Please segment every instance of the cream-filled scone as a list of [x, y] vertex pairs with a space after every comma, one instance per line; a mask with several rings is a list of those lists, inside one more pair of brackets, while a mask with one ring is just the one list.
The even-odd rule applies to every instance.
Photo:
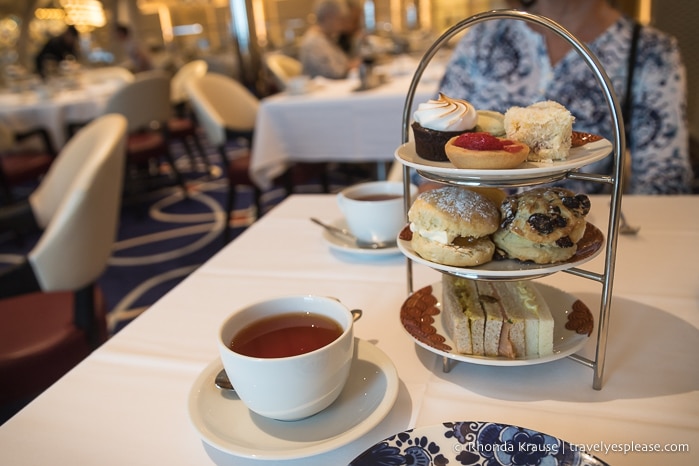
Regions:
[[413, 115], [412, 129], [417, 155], [425, 159], [433, 161], [448, 161], [444, 146], [449, 139], [459, 134], [473, 129], [476, 125], [478, 116], [474, 107], [468, 101], [450, 98], [441, 93], [438, 98], [419, 104]]
[[542, 101], [526, 107], [511, 107], [505, 112], [504, 125], [507, 138], [519, 141], [531, 147], [527, 161], [551, 161], [567, 159], [571, 148], [572, 128], [574, 117], [563, 105], [553, 101]]
[[500, 216], [497, 206], [489, 199], [481, 194], [468, 189], [454, 186], [446, 186], [420, 194], [409, 210], [408, 215], [412, 234], [411, 245], [416, 253], [427, 260], [441, 264], [455, 266], [475, 266], [491, 261], [495, 250], [493, 243], [489, 236], [498, 229]]
[[500, 206], [502, 221], [500, 227], [493, 237], [499, 253], [505, 257], [543, 264], [559, 262], [570, 259], [577, 250], [577, 244], [584, 235], [587, 223], [585, 217], [590, 212], [590, 199], [584, 194], [576, 194], [568, 189], [551, 187], [549, 188], [537, 188], [507, 197]]

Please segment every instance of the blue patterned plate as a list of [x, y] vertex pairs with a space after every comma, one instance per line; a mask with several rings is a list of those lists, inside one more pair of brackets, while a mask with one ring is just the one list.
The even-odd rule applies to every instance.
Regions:
[[349, 466], [395, 466], [400, 465], [423, 466], [476, 466], [536, 465], [543, 466], [609, 466], [608, 464], [585, 452], [579, 447], [552, 436], [529, 429], [505, 424], [475, 421], [448, 422], [438, 425], [408, 430], [389, 437], [366, 450], [351, 462]]

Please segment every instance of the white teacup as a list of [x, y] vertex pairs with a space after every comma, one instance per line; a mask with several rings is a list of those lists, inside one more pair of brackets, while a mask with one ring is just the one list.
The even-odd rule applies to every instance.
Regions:
[[[378, 242], [395, 241], [398, 235], [407, 222], [403, 198], [404, 192], [403, 182], [377, 181], [357, 184], [346, 188], [337, 195], [338, 204], [345, 218], [349, 230], [360, 240]], [[419, 189], [411, 184], [411, 203], [417, 195]]]
[[306, 75], [300, 75], [292, 77], [288, 80], [286, 86], [289, 93], [293, 95], [299, 95], [304, 94], [308, 92], [310, 88], [310, 77]]
[[[242, 402], [252, 411], [264, 417], [288, 421], [302, 419], [317, 413], [329, 406], [341, 394], [348, 377], [354, 352], [353, 315], [343, 304], [332, 298], [308, 295], [301, 295], [272, 299], [253, 304], [238, 311], [228, 317], [221, 326], [218, 341], [219, 353], [226, 372]], [[271, 331], [273, 325], [279, 326], [278, 316], [291, 314], [308, 314], [331, 320], [336, 325], [338, 337], [321, 347], [307, 353], [273, 357], [256, 353], [257, 349], [240, 341], [241, 335], [255, 339], [249, 334], [250, 326], [263, 322], [266, 331]], [[240, 345], [237, 351], [230, 348], [234, 337]], [[275, 340], [289, 342], [295, 338], [288, 336]], [[266, 351], [271, 349], [268, 341], [261, 345]], [[292, 350], [278, 349], [284, 354], [289, 354]]]

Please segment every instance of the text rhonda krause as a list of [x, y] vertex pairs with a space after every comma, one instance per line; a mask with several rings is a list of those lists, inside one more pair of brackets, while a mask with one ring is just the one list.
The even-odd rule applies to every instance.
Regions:
[[685, 443], [670, 443], [666, 444], [654, 443], [610, 443], [602, 442], [577, 444], [523, 443], [506, 442], [502, 443], [491, 443], [470, 442], [465, 444], [456, 444], [454, 447], [456, 451], [502, 452], [507, 453], [543, 453], [555, 455], [560, 451], [564, 454], [567, 447], [571, 451], [587, 452], [592, 454], [597, 453], [602, 453], [606, 454], [615, 453], [627, 454], [632, 453], [686, 453], [690, 451], [690, 445]]

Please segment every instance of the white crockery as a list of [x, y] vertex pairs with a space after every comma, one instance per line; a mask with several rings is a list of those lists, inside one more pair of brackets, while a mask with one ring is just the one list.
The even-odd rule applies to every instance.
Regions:
[[[353, 316], [343, 304], [332, 298], [308, 295], [301, 295], [276, 298], [259, 302], [235, 312], [226, 319], [220, 328], [218, 344], [221, 361], [240, 399], [251, 411], [268, 418], [289, 421], [301, 419], [314, 415], [329, 406], [339, 395], [344, 387], [350, 370], [354, 347]], [[263, 318], [291, 312], [308, 312], [327, 317], [337, 322], [343, 330], [342, 334], [330, 344], [309, 353], [284, 358], [257, 358], [239, 354], [230, 349], [229, 345], [235, 334], [248, 325]]]
[[[349, 186], [338, 193], [337, 198], [338, 204], [345, 218], [348, 227], [354, 236], [363, 241], [382, 242], [394, 241], [401, 230], [407, 222], [403, 198], [404, 187], [402, 182], [380, 181], [374, 181]], [[372, 195], [394, 195], [396, 198], [385, 200], [359, 200], [358, 198]], [[419, 189], [411, 184], [411, 203], [417, 195]]]
[[[251, 411], [234, 395], [230, 396], [223, 394], [210, 382], [221, 368], [220, 360], [214, 361], [204, 369], [191, 387], [188, 407], [190, 421], [204, 442], [220, 451], [257, 460], [284, 460], [302, 458], [309, 464], [316, 464], [309, 457], [337, 449], [363, 436], [381, 423], [391, 410], [398, 396], [400, 382], [394, 365], [389, 357], [380, 349], [368, 341], [356, 338], [354, 355], [348, 380], [339, 398], [327, 408], [312, 417], [292, 422], [279, 421], [261, 417]], [[229, 460], [230, 464], [237, 464], [236, 460]]]
[[[358, 257], [369, 258], [384, 258], [387, 256], [401, 256], [401, 252], [397, 245], [381, 248], [377, 248], [359, 247], [356, 242], [344, 236], [335, 234], [329, 231], [324, 229], [322, 233], [322, 238], [329, 248], [337, 252]], [[347, 224], [344, 218], [340, 218], [328, 223], [332, 226], [342, 229], [347, 229]]]
[[301, 95], [306, 93], [309, 91], [311, 82], [310, 77], [306, 75], [298, 75], [300, 76], [295, 76], [289, 79], [287, 83], [287, 89], [290, 94], [295, 95]]

